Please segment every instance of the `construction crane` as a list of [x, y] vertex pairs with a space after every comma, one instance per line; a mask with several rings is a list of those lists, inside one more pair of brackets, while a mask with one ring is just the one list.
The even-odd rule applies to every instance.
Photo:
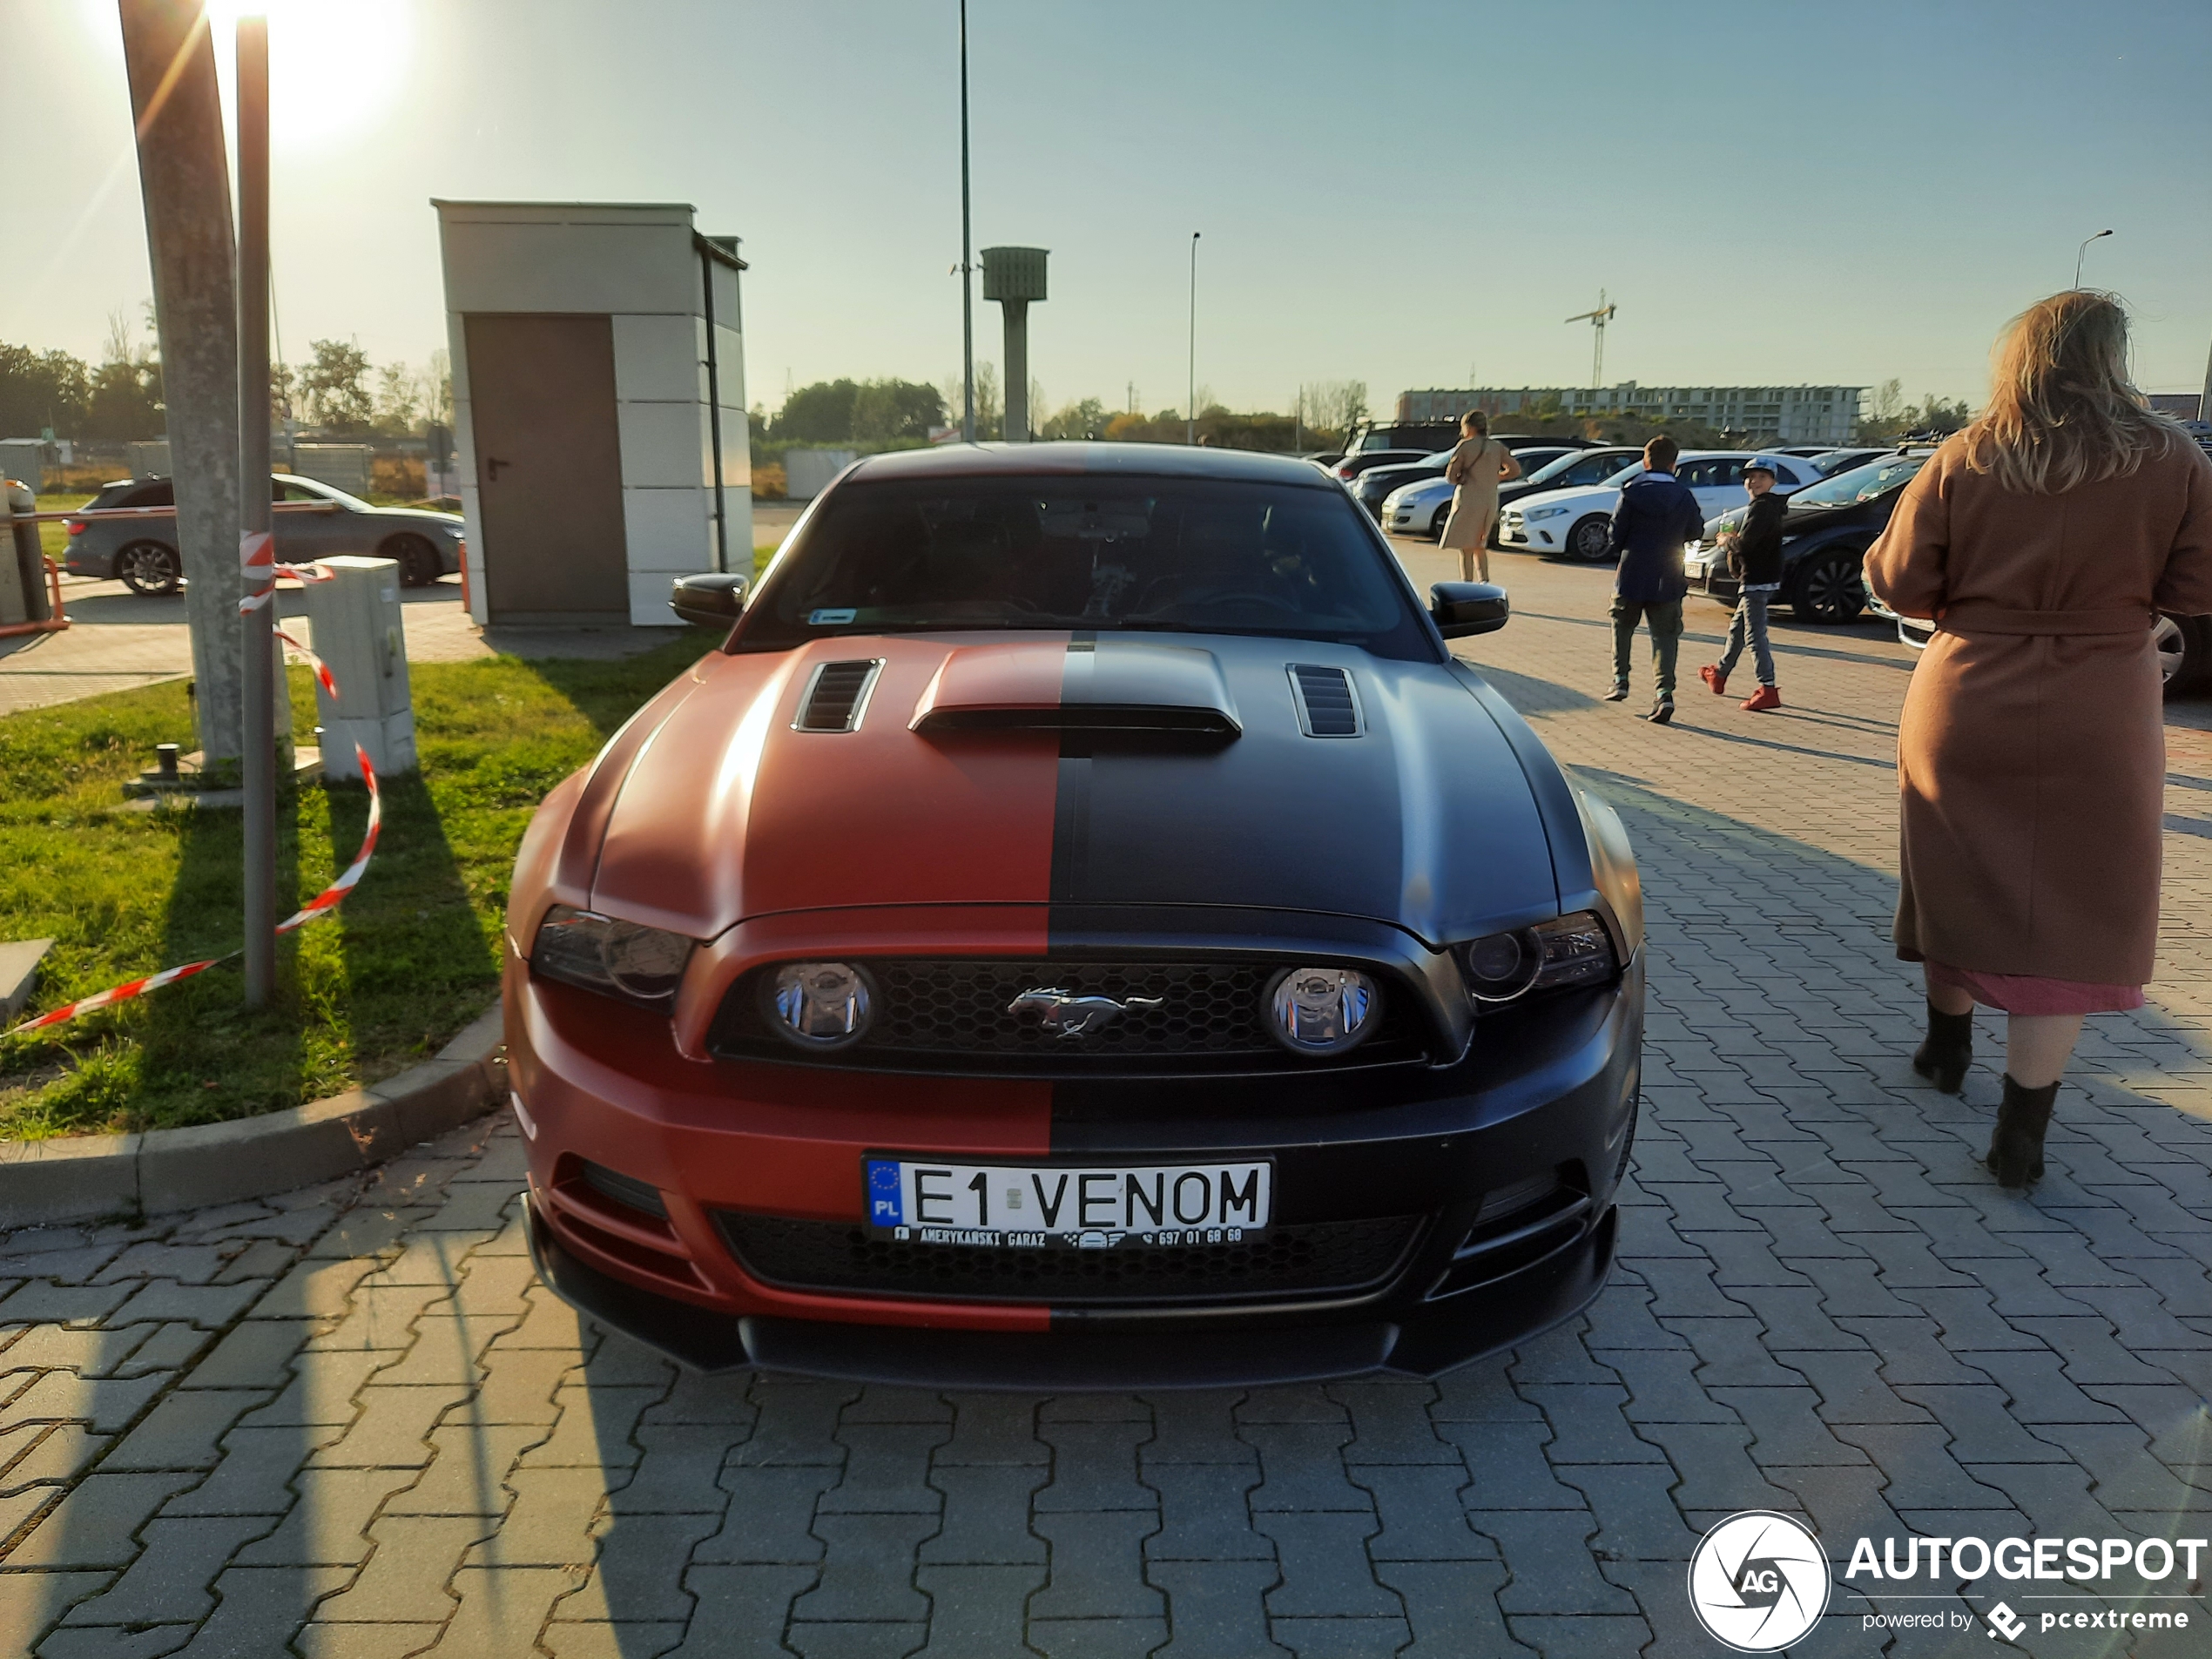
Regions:
[[1607, 302], [1605, 291], [1602, 288], [1598, 308], [1565, 319], [1568, 323], [1589, 320], [1594, 326], [1595, 342], [1591, 388], [1597, 391], [1602, 385], [1602, 372], [1604, 332], [1608, 321], [1615, 313], [1617, 307]]

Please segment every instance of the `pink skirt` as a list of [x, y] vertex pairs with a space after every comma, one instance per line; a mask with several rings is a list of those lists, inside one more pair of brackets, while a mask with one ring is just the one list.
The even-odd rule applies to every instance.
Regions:
[[1977, 1003], [2012, 1014], [2030, 1016], [2074, 1015], [2126, 1011], [2144, 1006], [2143, 988], [1966, 970], [1930, 959], [1924, 962], [1930, 984], [1966, 991]]

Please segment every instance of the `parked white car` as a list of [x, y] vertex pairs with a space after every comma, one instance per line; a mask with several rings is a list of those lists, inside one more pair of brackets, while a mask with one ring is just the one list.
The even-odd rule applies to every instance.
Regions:
[[1439, 476], [1401, 486], [1386, 496], [1379, 509], [1379, 519], [1385, 533], [1435, 538], [1441, 531], [1440, 514], [1447, 516], [1455, 486]]
[[[1644, 468], [1637, 462], [1602, 486], [1549, 491], [1524, 497], [1503, 510], [1498, 537], [1501, 547], [1588, 562], [1600, 562], [1609, 555], [1610, 518], [1620, 500], [1621, 486], [1643, 474]], [[1809, 462], [1769, 451], [1688, 451], [1678, 459], [1676, 477], [1691, 490], [1708, 520], [1743, 503], [1743, 476], [1746, 462], [1764, 454], [1777, 467], [1776, 492], [1785, 495], [1819, 478]]]
[[[1533, 469], [1524, 480], [1501, 488], [1504, 505], [1547, 490], [1604, 483], [1638, 462], [1636, 452], [1617, 446], [1586, 450], [1570, 450]], [[1437, 477], [1405, 485], [1387, 496], [1379, 508], [1379, 521], [1386, 533], [1440, 540], [1449, 513], [1453, 488]]]

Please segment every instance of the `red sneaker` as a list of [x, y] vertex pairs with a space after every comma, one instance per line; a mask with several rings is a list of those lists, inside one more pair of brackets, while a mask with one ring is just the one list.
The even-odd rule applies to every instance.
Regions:
[[1700, 677], [1715, 695], [1726, 695], [1726, 677], [1716, 664], [1706, 664], [1699, 669]]
[[1783, 706], [1777, 687], [1762, 685], [1740, 705], [1746, 711], [1757, 712], [1770, 711]]

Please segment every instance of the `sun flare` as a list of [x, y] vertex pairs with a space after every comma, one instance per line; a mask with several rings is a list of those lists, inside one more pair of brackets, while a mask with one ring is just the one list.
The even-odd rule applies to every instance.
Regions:
[[[280, 152], [287, 146], [313, 146], [360, 132], [388, 111], [414, 58], [414, 7], [410, 0], [209, 0], [206, 8], [227, 103], [233, 77], [236, 23], [241, 15], [261, 14], [268, 18], [271, 62], [271, 118], [273, 140]], [[115, 28], [114, 0], [84, 0], [87, 17], [106, 33]]]

